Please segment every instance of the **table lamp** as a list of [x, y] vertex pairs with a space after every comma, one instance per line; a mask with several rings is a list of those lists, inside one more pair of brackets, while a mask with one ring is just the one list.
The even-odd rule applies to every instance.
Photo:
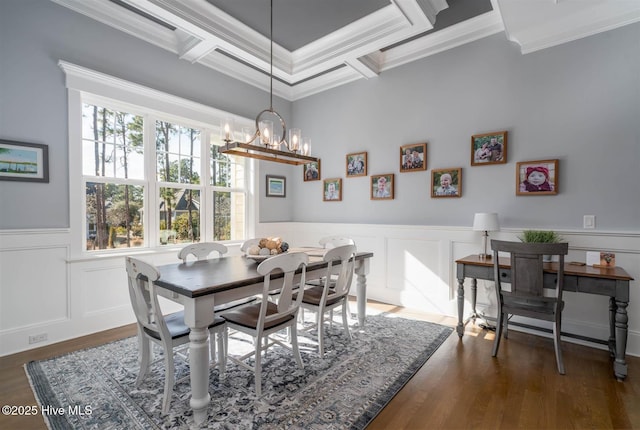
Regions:
[[494, 213], [477, 213], [474, 215], [473, 230], [476, 231], [483, 231], [483, 252], [484, 253], [480, 254], [481, 258], [490, 258], [490, 254], [487, 254], [487, 247], [488, 231], [495, 231], [499, 230], [498, 214]]

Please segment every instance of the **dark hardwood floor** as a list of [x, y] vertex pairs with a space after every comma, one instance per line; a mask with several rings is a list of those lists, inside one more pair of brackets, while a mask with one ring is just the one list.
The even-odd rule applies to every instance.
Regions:
[[[461, 341], [454, 332], [369, 426], [367, 430], [438, 429], [640, 429], [640, 357], [628, 357], [629, 375], [623, 383], [613, 377], [610, 357], [607, 351], [563, 342], [566, 376], [557, 374], [552, 339], [511, 331], [508, 340], [502, 342], [497, 359], [490, 357], [494, 334], [469, 323]], [[23, 368], [25, 362], [57, 356], [76, 350], [101, 344], [135, 334], [135, 326], [131, 325], [0, 358], [0, 391], [3, 405], [36, 405], [35, 400]], [[394, 312], [409, 318], [426, 320], [453, 326], [456, 321], [452, 318], [423, 314], [392, 306], [370, 302], [370, 312]], [[20, 417], [0, 415], [0, 429], [47, 429], [42, 416]]]

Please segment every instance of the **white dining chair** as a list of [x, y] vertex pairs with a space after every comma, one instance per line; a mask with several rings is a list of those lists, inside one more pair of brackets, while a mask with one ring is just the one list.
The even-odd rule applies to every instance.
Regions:
[[[189, 244], [180, 250], [178, 254], [178, 258], [182, 259], [185, 264], [191, 256], [195, 257], [197, 261], [207, 260], [211, 255], [217, 253], [217, 257], [221, 258], [229, 251], [226, 245], [216, 242], [201, 242], [199, 243]], [[214, 305], [214, 312], [218, 315], [230, 310], [256, 301], [258, 299], [254, 296], [249, 296], [251, 297], [242, 298], [226, 303], [222, 303], [218, 305]]]
[[[330, 249], [341, 246], [348, 245], [356, 245], [354, 240], [350, 237], [341, 235], [334, 235], [330, 236], [323, 237], [319, 240], [319, 244], [325, 249]], [[317, 286], [322, 287], [325, 283], [324, 277], [316, 279], [311, 279], [307, 281], [307, 286]], [[332, 288], [337, 276], [337, 273], [330, 273], [330, 280], [331, 282], [330, 287]], [[351, 314], [349, 309], [348, 300], [347, 303], [347, 313], [350, 318]], [[331, 320], [333, 315], [331, 313]]]
[[[333, 322], [333, 308], [342, 307], [342, 318], [344, 330], [348, 338], [351, 339], [348, 322], [348, 294], [354, 271], [356, 246], [352, 244], [329, 249], [322, 258], [328, 264], [323, 286], [313, 286], [304, 290], [302, 299], [301, 308], [316, 312], [316, 321], [318, 341], [318, 349], [320, 356], [324, 358], [324, 329], [325, 315], [329, 312], [329, 321]], [[336, 274], [333, 279], [331, 274]]]
[[[254, 337], [254, 350], [240, 357], [227, 357], [243, 367], [253, 371], [255, 375], [255, 391], [257, 396], [261, 396], [262, 388], [262, 352], [276, 344], [292, 350], [295, 360], [300, 368], [303, 368], [303, 363], [300, 355], [296, 328], [298, 311], [302, 300], [302, 295], [298, 295], [294, 301], [294, 275], [297, 270], [301, 269], [300, 284], [304, 285], [308, 255], [296, 252], [280, 254], [265, 260], [257, 267], [258, 273], [264, 276], [262, 297], [260, 302], [246, 306], [231, 311], [223, 315], [229, 327]], [[274, 277], [282, 278], [282, 285], [276, 304], [269, 299], [269, 294]], [[290, 345], [271, 335], [289, 328]], [[254, 357], [254, 367], [249, 365], [244, 361], [250, 357]]]
[[187, 261], [189, 256], [195, 257], [198, 261], [207, 259], [211, 253], [217, 252], [219, 257], [221, 257], [228, 252], [228, 248], [223, 244], [216, 242], [201, 242], [187, 245], [180, 250], [178, 256], [185, 264]]
[[[137, 322], [138, 330], [139, 356], [140, 369], [136, 382], [136, 388], [141, 385], [152, 363], [153, 344], [159, 345], [164, 351], [165, 380], [162, 407], [162, 414], [168, 414], [171, 396], [175, 382], [174, 363], [174, 349], [189, 342], [190, 328], [184, 323], [184, 310], [164, 316], [162, 312], [154, 282], [158, 280], [160, 276], [158, 271], [153, 265], [138, 259], [127, 257], [126, 262], [130, 298]], [[217, 316], [209, 327], [211, 339], [211, 360], [215, 360], [215, 350], [213, 338], [217, 336], [218, 352], [218, 360], [212, 364], [218, 366], [222, 375], [226, 369], [226, 323], [224, 319]]]

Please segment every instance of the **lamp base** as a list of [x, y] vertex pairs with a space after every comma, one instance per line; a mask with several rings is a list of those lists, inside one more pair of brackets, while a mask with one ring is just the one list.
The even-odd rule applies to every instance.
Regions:
[[481, 260], [488, 260], [492, 258], [492, 255], [490, 254], [486, 254], [480, 253], [482, 254], [478, 254], [478, 255]]

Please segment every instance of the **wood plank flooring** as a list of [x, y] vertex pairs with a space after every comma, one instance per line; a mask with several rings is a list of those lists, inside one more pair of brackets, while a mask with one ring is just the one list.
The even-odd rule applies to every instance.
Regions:
[[[613, 378], [611, 360], [607, 351], [562, 342], [567, 375], [557, 374], [552, 339], [511, 331], [508, 340], [502, 340], [497, 359], [490, 357], [494, 333], [479, 328], [470, 323], [461, 341], [454, 332], [369, 426], [367, 430], [467, 429], [640, 429], [640, 358], [627, 356], [629, 375], [623, 383]], [[76, 350], [98, 345], [135, 334], [135, 326], [130, 325], [100, 333], [0, 358], [0, 391], [3, 405], [36, 405], [35, 400], [22, 366], [25, 362], [57, 356]], [[454, 318], [423, 314], [398, 307], [370, 302], [368, 312], [393, 312], [405, 317], [431, 321], [453, 326]], [[38, 430], [47, 428], [41, 416], [19, 417], [0, 415], [0, 428]]]

